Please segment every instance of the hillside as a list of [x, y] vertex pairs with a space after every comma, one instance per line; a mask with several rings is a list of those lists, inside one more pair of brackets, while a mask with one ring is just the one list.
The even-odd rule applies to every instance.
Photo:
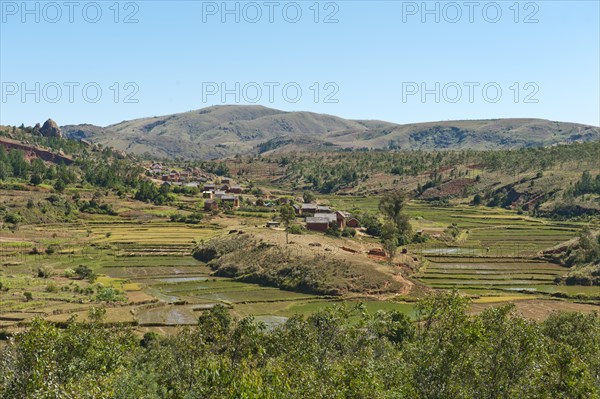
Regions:
[[288, 152], [296, 150], [335, 150], [368, 148], [377, 149], [506, 149], [543, 146], [581, 141], [594, 141], [600, 139], [600, 127], [536, 119], [512, 119], [449, 121], [401, 125], [380, 121], [349, 120], [329, 115], [306, 112], [286, 112], [259, 106], [215, 106], [184, 113], [131, 120], [104, 127], [100, 127], [87, 124], [62, 126], [63, 133], [69, 138], [86, 139], [118, 149], [138, 154], [148, 153], [156, 157], [180, 157], [192, 159], [212, 159], [269, 152]]

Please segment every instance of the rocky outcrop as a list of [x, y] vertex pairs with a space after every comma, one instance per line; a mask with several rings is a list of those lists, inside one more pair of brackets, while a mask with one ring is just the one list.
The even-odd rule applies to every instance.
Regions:
[[48, 119], [44, 124], [39, 130], [40, 134], [45, 137], [49, 137], [62, 138], [62, 134], [60, 129], [57, 123], [51, 119]]

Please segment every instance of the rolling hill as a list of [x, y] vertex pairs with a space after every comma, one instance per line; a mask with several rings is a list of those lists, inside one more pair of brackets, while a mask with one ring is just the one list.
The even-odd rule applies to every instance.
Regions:
[[561, 143], [600, 140], [600, 127], [538, 119], [504, 119], [431, 122], [400, 125], [388, 122], [367, 120], [350, 120], [330, 115], [307, 112], [287, 112], [260, 106], [231, 105], [227, 106], [215, 106], [183, 113], [137, 119], [103, 127], [86, 124], [62, 126], [63, 133], [70, 138], [85, 139], [136, 154], [148, 153], [156, 157], [200, 159], [212, 159], [268, 152], [284, 152], [302, 150], [336, 150], [370, 148], [375, 149], [504, 149], [546, 146]]

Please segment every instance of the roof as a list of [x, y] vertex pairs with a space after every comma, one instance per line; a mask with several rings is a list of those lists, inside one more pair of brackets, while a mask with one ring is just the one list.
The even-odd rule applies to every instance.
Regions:
[[230, 200], [236, 200], [237, 198], [237, 196], [231, 195], [222, 195], [221, 198], [221, 200], [225, 201]]
[[329, 224], [330, 221], [326, 218], [318, 217], [307, 217], [306, 219], [306, 223], [317, 224]]
[[318, 206], [315, 204], [309, 203], [307, 204], [305, 203], [301, 205], [302, 209], [317, 209]]
[[323, 211], [328, 212], [330, 211], [330, 207], [328, 206], [317, 206], [316, 209], [318, 211]]
[[324, 218], [328, 219], [328, 220], [333, 222], [337, 221], [337, 215], [334, 213], [319, 213], [317, 217]]

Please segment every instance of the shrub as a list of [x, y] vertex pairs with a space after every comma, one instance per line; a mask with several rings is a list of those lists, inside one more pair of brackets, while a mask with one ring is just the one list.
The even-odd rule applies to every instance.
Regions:
[[40, 278], [47, 278], [51, 277], [54, 273], [54, 271], [52, 267], [47, 265], [45, 265], [38, 268], [37, 275]]
[[96, 278], [96, 276], [94, 272], [89, 266], [83, 265], [79, 265], [75, 270], [75, 272], [79, 277], [83, 279], [87, 279], [88, 281], [93, 282]]
[[124, 300], [124, 298], [121, 292], [111, 287], [103, 287], [98, 290], [96, 297], [97, 301], [112, 302], [120, 301]]
[[303, 234], [306, 230], [302, 225], [294, 224], [289, 227], [289, 233], [298, 235]]
[[31, 292], [27, 291], [23, 293], [24, 296], [26, 301], [28, 302], [32, 300], [33, 298], [33, 296]]
[[14, 213], [10, 212], [12, 213], [7, 213], [4, 217], [4, 222], [7, 223], [12, 224], [16, 224], [14, 225], [21, 223], [23, 219], [22, 216], [16, 213]]
[[68, 268], [63, 271], [63, 273], [64, 277], [68, 278], [72, 278], [75, 277], [76, 274], [74, 270], [70, 268]]
[[50, 282], [46, 287], [46, 292], [53, 293], [58, 291], [58, 287], [57, 286], [54, 282]]
[[342, 236], [345, 237], [355, 237], [357, 232], [356, 229], [352, 228], [347, 228], [342, 231]]

